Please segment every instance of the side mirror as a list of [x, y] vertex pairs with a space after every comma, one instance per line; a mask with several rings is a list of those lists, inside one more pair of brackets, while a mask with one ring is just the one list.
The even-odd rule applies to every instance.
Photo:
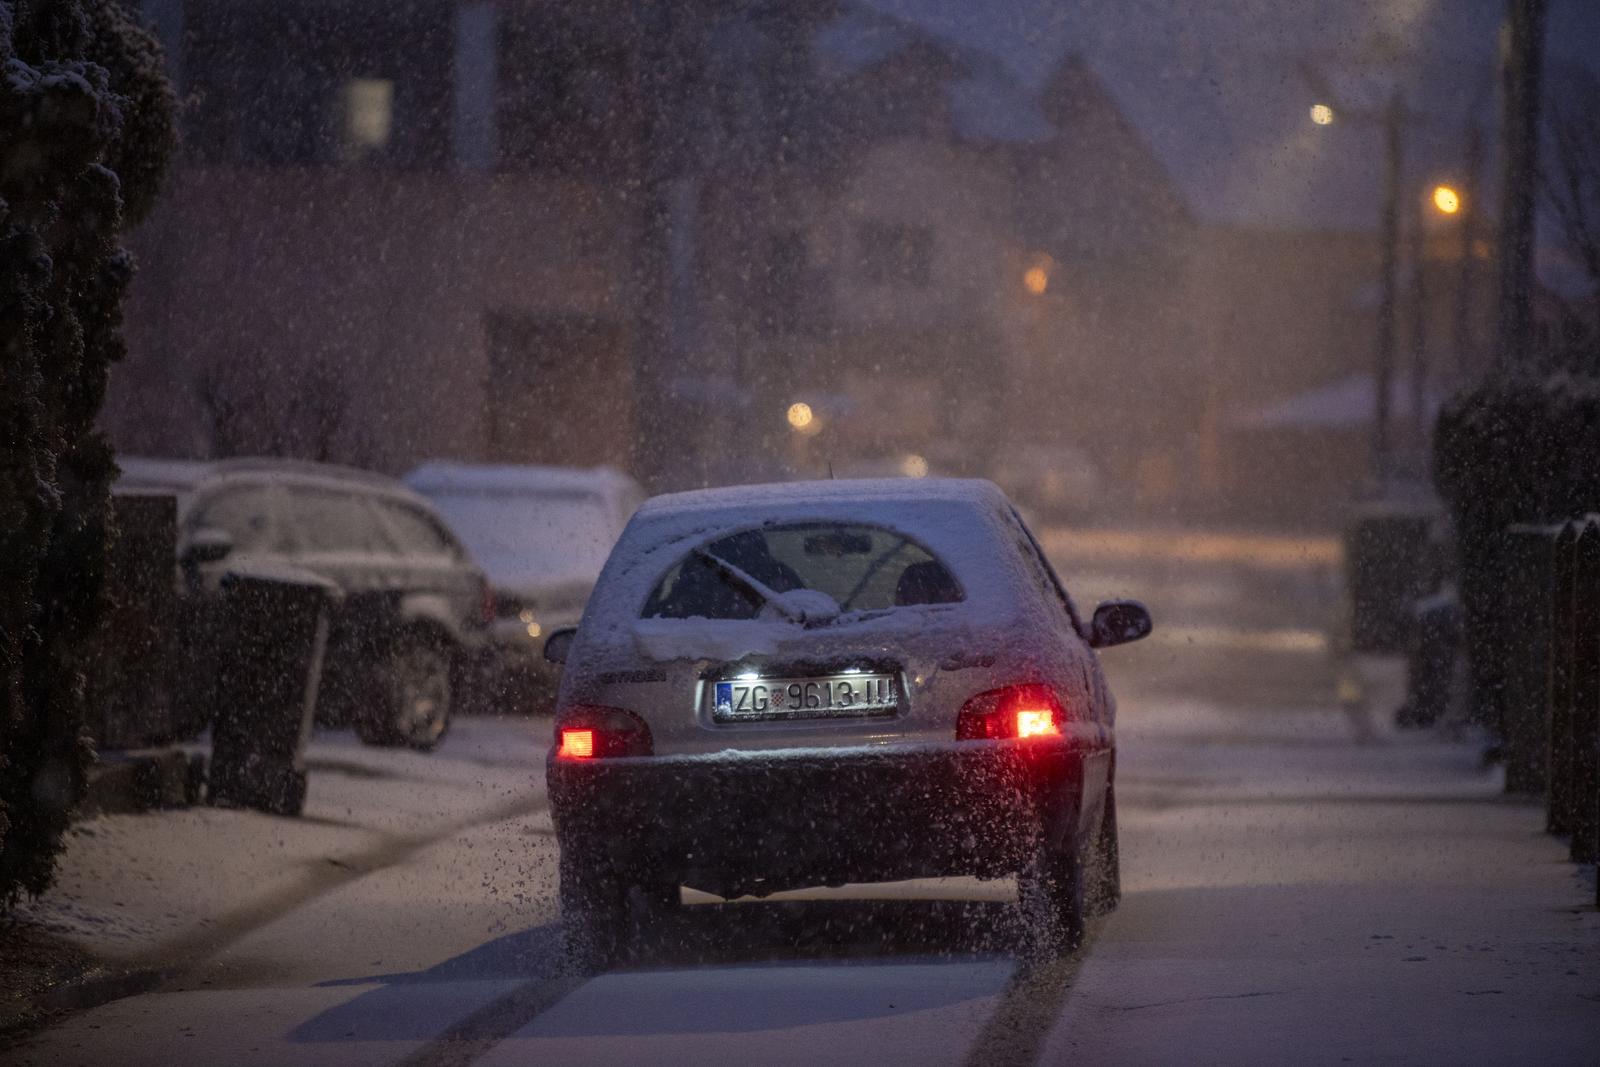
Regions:
[[1142, 603], [1132, 600], [1115, 600], [1102, 603], [1095, 609], [1090, 629], [1089, 642], [1090, 646], [1097, 649], [1110, 647], [1139, 640], [1150, 634], [1153, 628], [1153, 622], [1149, 612]]
[[201, 527], [193, 532], [188, 538], [184, 551], [184, 562], [193, 565], [215, 563], [225, 558], [233, 551], [234, 545], [232, 537], [225, 531], [212, 527]]
[[543, 645], [543, 657], [549, 662], [556, 664], [564, 664], [568, 657], [577, 629], [574, 625], [555, 629], [550, 634]]

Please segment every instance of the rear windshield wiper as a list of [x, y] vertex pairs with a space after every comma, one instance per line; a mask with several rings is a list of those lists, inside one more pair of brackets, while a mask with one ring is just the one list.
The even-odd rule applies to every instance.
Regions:
[[712, 564], [726, 577], [751, 592], [789, 621], [804, 625], [812, 625], [829, 622], [838, 617], [841, 609], [827, 594], [804, 588], [786, 592], [778, 592], [736, 565], [721, 558], [705, 548], [696, 548], [694, 554]]

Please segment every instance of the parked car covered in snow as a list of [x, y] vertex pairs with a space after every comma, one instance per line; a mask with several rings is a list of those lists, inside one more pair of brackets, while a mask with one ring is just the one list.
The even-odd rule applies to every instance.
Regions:
[[334, 582], [343, 593], [343, 604], [331, 627], [318, 705], [320, 721], [351, 725], [367, 743], [431, 748], [445, 735], [457, 697], [472, 674], [469, 668], [485, 647], [491, 610], [485, 577], [426, 500], [391, 478], [361, 470], [281, 459], [242, 459], [202, 462], [124, 458], [118, 489], [172, 492], [178, 500], [177, 579], [186, 607], [184, 683], [205, 714], [210, 679], [227, 667], [226, 627], [220, 624], [217, 590], [223, 574], [240, 565], [298, 568]]
[[552, 635], [545, 654], [564, 662], [547, 782], [560, 844], [560, 895], [575, 953], [603, 959], [615, 951], [636, 917], [677, 904], [681, 885], [728, 897], [801, 887], [960, 874], [990, 877], [1018, 874], [1022, 905], [1049, 946], [1075, 942], [1092, 907], [1111, 907], [1118, 897], [1114, 706], [1094, 650], [1142, 637], [1151, 629], [1148, 612], [1132, 600], [1105, 603], [1085, 621], [1009, 501], [993, 484], [979, 480], [903, 479], [814, 482], [698, 491], [657, 497], [639, 509], [611, 555], [579, 628]]
[[645, 494], [634, 480], [610, 467], [584, 469], [429, 461], [404, 476], [405, 483], [430, 500], [484, 568], [493, 590], [496, 612], [492, 633], [497, 656], [487, 661], [491, 674], [485, 687], [492, 699], [549, 704], [558, 672], [540, 655], [546, 635], [555, 629], [576, 623], [612, 546]]

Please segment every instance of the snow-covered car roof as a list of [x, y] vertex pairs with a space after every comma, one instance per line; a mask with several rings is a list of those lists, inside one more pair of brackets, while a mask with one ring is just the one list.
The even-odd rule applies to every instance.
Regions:
[[533, 494], [557, 492], [597, 492], [608, 496], [638, 490], [637, 482], [613, 467], [576, 468], [530, 465], [494, 464], [477, 464], [452, 461], [430, 460], [420, 464], [401, 478], [412, 489], [425, 493], [450, 491], [523, 492]]
[[364, 491], [381, 493], [405, 500], [432, 512], [432, 504], [398, 480], [376, 472], [330, 464], [274, 457], [243, 457], [218, 460], [182, 460], [152, 457], [120, 457], [116, 459], [123, 472], [113, 487], [117, 490], [163, 490], [172, 492], [180, 497], [180, 511], [192, 496], [212, 482], [234, 478], [246, 478], [255, 483], [280, 481], [302, 484], [321, 484], [343, 488], [358, 487]]
[[116, 460], [121, 472], [114, 486], [119, 490], [164, 490], [176, 493], [188, 493], [205, 477], [213, 465], [208, 461], [129, 456], [117, 456]]
[[961, 503], [974, 507], [1008, 507], [1008, 502], [999, 488], [989, 480], [930, 477], [919, 479], [893, 477], [883, 478], [825, 480], [729, 486], [659, 495], [648, 500], [639, 510], [640, 518], [677, 513], [747, 511], [758, 524], [769, 510], [800, 508], [818, 505], [830, 508], [859, 506], [872, 508], [874, 515], [936, 502]]

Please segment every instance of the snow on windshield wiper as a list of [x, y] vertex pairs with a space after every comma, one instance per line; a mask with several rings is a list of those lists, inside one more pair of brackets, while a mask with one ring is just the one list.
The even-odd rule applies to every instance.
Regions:
[[822, 625], [838, 618], [842, 610], [834, 599], [821, 591], [803, 588], [782, 592], [774, 590], [739, 567], [721, 558], [705, 548], [696, 548], [694, 554], [709, 562], [727, 577], [757, 595], [766, 604], [786, 619], [804, 626]]

